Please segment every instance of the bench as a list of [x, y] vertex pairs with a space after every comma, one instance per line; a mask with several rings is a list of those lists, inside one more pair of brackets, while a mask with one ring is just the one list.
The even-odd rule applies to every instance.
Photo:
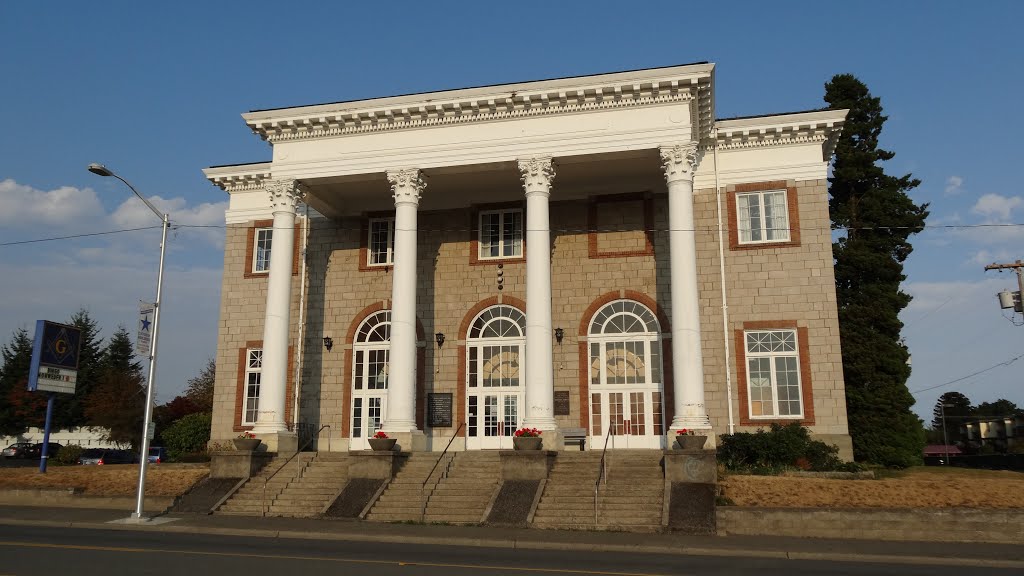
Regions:
[[587, 436], [587, 432], [585, 428], [563, 428], [561, 430], [564, 440], [564, 444], [578, 444], [580, 451], [584, 451]]

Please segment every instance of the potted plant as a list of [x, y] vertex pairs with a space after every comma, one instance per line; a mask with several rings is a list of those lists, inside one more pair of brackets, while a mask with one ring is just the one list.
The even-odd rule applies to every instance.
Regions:
[[246, 451], [253, 451], [257, 449], [261, 442], [262, 441], [249, 431], [245, 431], [233, 440], [234, 445], [237, 450]]
[[707, 435], [697, 435], [695, 430], [685, 429], [678, 430], [676, 440], [680, 448], [684, 450], [702, 450], [707, 440]]
[[535, 428], [520, 428], [514, 433], [513, 446], [515, 450], [540, 450], [542, 446], [541, 431]]
[[382, 431], [377, 431], [374, 436], [368, 439], [371, 449], [375, 451], [389, 451], [393, 450], [397, 439], [388, 437], [386, 433]]

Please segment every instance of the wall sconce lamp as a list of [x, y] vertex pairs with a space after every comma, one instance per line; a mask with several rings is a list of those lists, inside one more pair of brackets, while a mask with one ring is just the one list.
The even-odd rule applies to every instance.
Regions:
[[327, 336], [325, 336], [324, 338], [323, 336], [323, 341], [324, 345], [328, 352], [330, 352], [333, 346], [333, 341], [331, 337]]
[[560, 327], [555, 329], [554, 333], [555, 335], [556, 341], [559, 345], [561, 344], [564, 337], [564, 330]]
[[440, 349], [445, 341], [445, 336], [443, 333], [439, 332], [435, 334], [435, 338], [438, 348]]

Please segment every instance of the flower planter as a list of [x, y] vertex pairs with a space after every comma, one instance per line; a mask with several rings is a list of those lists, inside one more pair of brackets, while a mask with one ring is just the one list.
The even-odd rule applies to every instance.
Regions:
[[257, 438], [235, 438], [233, 441], [236, 450], [245, 451], [254, 451], [261, 444], [261, 440]]
[[368, 441], [372, 450], [375, 451], [392, 451], [396, 443], [397, 439], [393, 438], [369, 438]]
[[676, 440], [681, 449], [686, 450], [702, 450], [707, 440], [707, 436], [689, 435], [677, 435]]
[[513, 445], [515, 450], [540, 450], [542, 445], [542, 438], [538, 437], [513, 437]]

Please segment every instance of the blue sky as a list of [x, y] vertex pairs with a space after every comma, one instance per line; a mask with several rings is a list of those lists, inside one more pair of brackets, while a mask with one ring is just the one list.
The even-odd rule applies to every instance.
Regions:
[[[959, 389], [976, 403], [1003, 397], [1024, 406], [1024, 385], [1017, 375], [1023, 363], [999, 366], [949, 386], [942, 384], [1024, 355], [1024, 330], [999, 310], [993, 294], [1017, 283], [1011, 274], [984, 273], [984, 263], [1024, 258], [1024, 226], [972, 227], [981, 224], [1024, 222], [1024, 191], [1005, 167], [1018, 165], [1024, 120], [1016, 111], [1024, 81], [1024, 53], [1016, 27], [1024, 18], [1024, 4], [1006, 1], [969, 4], [950, 2], [719, 2], [542, 2], [486, 3], [196, 2], [5, 2], [0, 5], [0, 104], [5, 120], [0, 131], [0, 243], [160, 224], [117, 180], [94, 176], [84, 169], [91, 161], [109, 165], [181, 224], [169, 243], [158, 377], [158, 398], [171, 399], [215, 352], [226, 196], [203, 179], [203, 166], [269, 160], [270, 148], [247, 130], [239, 115], [250, 110], [704, 61], [716, 62], [718, 117], [821, 108], [824, 83], [835, 73], [853, 72], [881, 99], [889, 118], [881, 141], [898, 155], [885, 166], [890, 174], [912, 173], [923, 181], [912, 197], [931, 204], [930, 229], [914, 238], [905, 287], [916, 299], [903, 315], [915, 370], [909, 385], [926, 420], [939, 393]], [[80, 307], [89, 309], [108, 337], [119, 323], [134, 328], [136, 302], [154, 295], [159, 230], [149, 230], [52, 242], [0, 246], [0, 341], [39, 318], [64, 320]]]

